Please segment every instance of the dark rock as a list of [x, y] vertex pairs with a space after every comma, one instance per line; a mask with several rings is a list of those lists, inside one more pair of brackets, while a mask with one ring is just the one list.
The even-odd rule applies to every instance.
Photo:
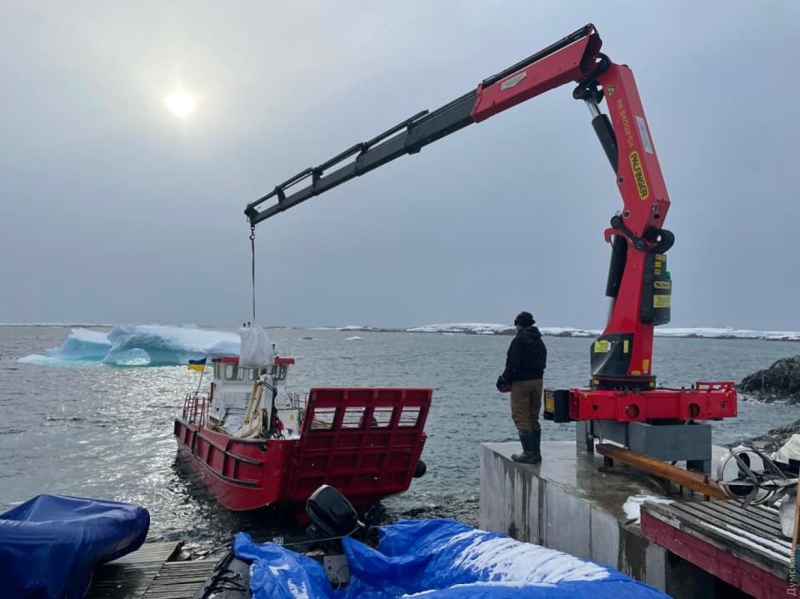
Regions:
[[800, 434], [800, 420], [793, 423], [774, 428], [762, 435], [734, 442], [728, 444], [727, 447], [732, 448], [741, 445], [753, 447], [769, 455], [777, 451], [795, 434]]
[[763, 399], [778, 399], [789, 400], [791, 404], [800, 401], [800, 355], [792, 357], [780, 359], [766, 369], [758, 371], [745, 377], [738, 387], [738, 391]]

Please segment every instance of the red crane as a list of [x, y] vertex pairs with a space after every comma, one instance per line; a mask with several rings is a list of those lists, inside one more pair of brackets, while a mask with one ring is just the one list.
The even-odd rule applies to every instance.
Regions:
[[[244, 209], [253, 231], [256, 224], [406, 154], [417, 154], [423, 147], [469, 125], [480, 122], [557, 87], [574, 82], [573, 98], [586, 102], [592, 117], [592, 125], [614, 172], [623, 203], [622, 210], [612, 217], [604, 235], [612, 250], [606, 292], [615, 301], [605, 331], [590, 345], [590, 389], [546, 390], [544, 417], [559, 422], [580, 421], [578, 434], [592, 451], [594, 436], [607, 437], [660, 459], [687, 459], [690, 467], [708, 470], [711, 456], [710, 429], [703, 421], [737, 416], [737, 394], [733, 382], [698, 382], [689, 389], [657, 388], [652, 359], [654, 327], [670, 322], [672, 283], [665, 254], [674, 244], [674, 235], [663, 226], [671, 203], [632, 71], [601, 53], [602, 39], [591, 23], [555, 43], [483, 81], [473, 90], [432, 112], [422, 111], [369, 141], [357, 144], [317, 167], [305, 169]], [[609, 114], [602, 114], [599, 105], [605, 100]], [[270, 199], [273, 204], [261, 210], [256, 208]]]

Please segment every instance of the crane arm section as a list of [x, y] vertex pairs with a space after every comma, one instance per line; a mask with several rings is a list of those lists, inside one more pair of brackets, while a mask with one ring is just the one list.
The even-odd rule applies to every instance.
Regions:
[[[423, 147], [472, 124], [478, 123], [553, 89], [574, 81], [573, 98], [586, 102], [592, 118], [592, 124], [614, 172], [624, 207], [612, 218], [604, 236], [613, 249], [605, 294], [615, 299], [606, 329], [590, 348], [592, 386], [599, 389], [651, 389], [656, 386], [652, 370], [653, 327], [670, 321], [671, 284], [664, 254], [675, 241], [671, 233], [663, 228], [670, 202], [633, 74], [627, 66], [614, 63], [600, 51], [603, 41], [591, 23], [555, 43], [479, 83], [478, 87], [436, 110], [420, 112], [370, 140], [355, 145], [318, 166], [304, 170], [245, 207], [251, 228], [263, 221], [406, 154], [417, 154]], [[605, 100], [610, 114], [601, 114], [599, 106]]]
[[[276, 187], [269, 193], [248, 205], [245, 212], [252, 226], [260, 222], [404, 155], [418, 153], [423, 147], [467, 126], [481, 121], [552, 89], [572, 81], [582, 82], [590, 79], [605, 65], [599, 54], [602, 42], [595, 28], [590, 24], [520, 62], [481, 82], [477, 88], [432, 112], [425, 110], [405, 120], [369, 141], [356, 144], [319, 166], [306, 169]], [[274, 204], [259, 211], [257, 207], [269, 200], [274, 200]], [[343, 166], [338, 166], [352, 157], [353, 161]]]

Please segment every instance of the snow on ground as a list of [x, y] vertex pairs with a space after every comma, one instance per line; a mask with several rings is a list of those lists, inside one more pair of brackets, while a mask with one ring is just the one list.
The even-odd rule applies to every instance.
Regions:
[[509, 537], [495, 537], [490, 533], [475, 529], [455, 535], [436, 549], [437, 553], [448, 554], [452, 545], [460, 549], [452, 558], [453, 567], [457, 570], [467, 570], [479, 575], [481, 579], [505, 586], [525, 586], [539, 584], [554, 584], [566, 582], [591, 582], [610, 577], [608, 569], [595, 563], [582, 560], [572, 555], [530, 543], [521, 542]]
[[633, 520], [638, 524], [640, 517], [640, 508], [644, 501], [650, 501], [656, 503], [663, 503], [668, 504], [672, 501], [661, 497], [652, 496], [644, 494], [637, 494], [628, 498], [623, 506], [626, 515], [629, 520]]
[[724, 328], [708, 328], [704, 327], [692, 328], [671, 328], [655, 327], [655, 336], [674, 337], [689, 337], [722, 338], [753, 339], [784, 340], [800, 341], [800, 332], [784, 331], [762, 331], [746, 329]]
[[508, 325], [485, 323], [454, 323], [452, 324], [434, 324], [404, 329], [405, 332], [423, 332], [427, 333], [462, 332], [469, 332], [477, 334], [496, 334], [504, 331], [513, 330], [514, 327]]
[[[800, 341], [800, 332], [794, 331], [763, 331], [748, 329], [701, 327], [688, 327], [678, 328], [656, 327], [654, 333], [656, 337], [703, 338], [718, 338], [755, 339]], [[514, 326], [492, 323], [453, 323], [451, 324], [433, 324], [404, 329], [405, 332], [496, 334], [508, 333], [514, 330]], [[539, 327], [542, 334], [552, 336], [577, 337], [595, 337], [603, 332], [599, 329], [583, 329], [571, 327]]]

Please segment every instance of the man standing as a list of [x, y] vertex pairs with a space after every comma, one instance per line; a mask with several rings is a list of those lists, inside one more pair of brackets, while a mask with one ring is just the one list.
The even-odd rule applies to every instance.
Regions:
[[514, 322], [517, 332], [508, 349], [505, 371], [498, 378], [496, 386], [501, 391], [506, 391], [510, 385], [511, 397], [511, 415], [522, 445], [523, 453], [512, 455], [512, 460], [523, 463], [534, 464], [541, 462], [540, 442], [541, 434], [539, 419], [543, 389], [543, 378], [546, 365], [547, 351], [540, 332], [530, 312], [523, 311], [516, 318]]

